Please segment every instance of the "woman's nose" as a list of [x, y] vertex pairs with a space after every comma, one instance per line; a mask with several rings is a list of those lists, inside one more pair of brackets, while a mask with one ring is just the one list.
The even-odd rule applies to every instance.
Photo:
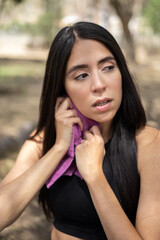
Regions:
[[101, 92], [105, 90], [106, 86], [105, 82], [103, 78], [100, 73], [95, 73], [92, 78], [91, 83], [92, 85], [91, 86], [92, 92], [96, 93], [97, 92]]

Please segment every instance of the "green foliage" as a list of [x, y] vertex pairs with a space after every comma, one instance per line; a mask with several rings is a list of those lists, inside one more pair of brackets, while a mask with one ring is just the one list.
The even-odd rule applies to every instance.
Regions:
[[59, 29], [59, 15], [58, 17], [54, 15], [54, 12], [50, 12], [52, 11], [48, 12], [47, 12], [40, 16], [38, 20], [35, 24], [27, 24], [26, 27], [26, 31], [27, 31], [34, 37], [38, 36], [43, 38], [46, 46], [50, 46], [51, 40], [52, 42], [53, 37], [55, 34]]
[[[32, 36], [34, 41], [34, 37], [39, 37], [44, 40], [43, 41], [43, 46], [49, 47], [53, 38], [59, 29], [59, 22], [62, 16], [61, 6], [62, 2], [61, 0], [43, 0], [44, 8], [43, 6], [44, 12], [38, 19], [37, 22], [33, 23], [20, 23], [17, 21], [7, 24], [0, 23], [0, 30], [8, 31], [10, 33], [22, 33], [20, 32], [28, 33]], [[13, 0], [14, 2], [19, 3], [25, 1], [23, 0]]]
[[32, 24], [27, 24], [24, 26], [24, 30], [30, 34], [34, 37], [38, 36], [43, 38], [46, 46], [48, 46], [50, 43], [52, 38], [53, 26], [52, 14], [50, 13], [46, 13], [42, 15], [41, 15], [36, 23]]
[[160, 34], [160, 0], [148, 0], [144, 6], [143, 11], [143, 13], [142, 11], [144, 17], [145, 17], [147, 23], [152, 29], [154, 33], [159, 34]]
[[35, 76], [39, 77], [43, 75], [44, 69], [44, 64], [43, 62], [37, 63], [32, 63], [34, 62], [29, 63], [23, 62], [25, 63], [16, 63], [15, 61], [15, 63], [8, 65], [10, 64], [3, 65], [5, 64], [1, 64], [0, 71], [0, 83], [2, 82], [4, 78], [9, 77], [35, 77]]
[[45, 44], [47, 47], [50, 46], [52, 39], [59, 29], [59, 22], [62, 16], [61, 9], [61, 0], [46, 0], [47, 1], [44, 1], [45, 6], [44, 7], [45, 9], [45, 13], [40, 16], [38, 20], [35, 24], [27, 24], [26, 26], [26, 30], [30, 33], [31, 33], [33, 37], [38, 36], [42, 37], [44, 40]]

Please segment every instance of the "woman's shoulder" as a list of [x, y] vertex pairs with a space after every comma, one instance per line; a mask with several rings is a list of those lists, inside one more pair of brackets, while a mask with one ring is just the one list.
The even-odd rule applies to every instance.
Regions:
[[40, 144], [42, 145], [44, 140], [44, 130], [41, 131], [37, 133], [37, 130], [36, 129], [34, 130], [33, 131], [30, 135], [28, 139], [29, 140], [30, 140], [36, 143], [37, 145]]
[[32, 166], [32, 163], [36, 162], [42, 156], [43, 146], [44, 132], [42, 131], [37, 134], [35, 129], [30, 135], [29, 137], [24, 143], [18, 155], [18, 156], [17, 160], [24, 161], [25, 158], [28, 162], [30, 161]]
[[44, 138], [44, 130], [41, 131], [37, 133], [37, 132], [36, 128], [30, 135], [27, 141], [28, 145], [30, 145], [30, 146], [35, 148], [35, 150], [39, 153], [37, 154], [42, 155], [43, 146]]
[[150, 126], [145, 126], [145, 127], [141, 129], [136, 132], [136, 138], [138, 154], [138, 166], [139, 168], [145, 164], [145, 166], [147, 162], [149, 167], [151, 163], [152, 165], [154, 161], [158, 162], [159, 161], [160, 163], [160, 130]]
[[36, 131], [35, 129], [31, 134], [30, 137], [26, 140], [21, 148], [14, 165], [10, 171], [6, 176], [1, 183], [1, 185], [4, 185], [10, 182], [22, 174], [27, 170], [33, 166], [41, 157], [42, 156], [43, 144], [43, 132], [40, 133], [35, 135]]
[[160, 130], [156, 128], [146, 125], [146, 126], [142, 128], [139, 130], [137, 130], [136, 135], [136, 140], [138, 148], [140, 149], [147, 146], [153, 145], [158, 142], [159, 142], [160, 145]]

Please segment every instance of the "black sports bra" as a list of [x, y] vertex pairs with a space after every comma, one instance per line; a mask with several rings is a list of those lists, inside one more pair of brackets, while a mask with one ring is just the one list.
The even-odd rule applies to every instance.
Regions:
[[[50, 189], [48, 189], [53, 213], [54, 217], [54, 226], [60, 231], [73, 236], [87, 240], [108, 240], [104, 232], [100, 221], [92, 201], [87, 185], [84, 180], [81, 180], [78, 176], [72, 175], [74, 176], [62, 176], [54, 183]], [[109, 159], [105, 156], [103, 163], [103, 170], [106, 177], [110, 185], [118, 199], [121, 204], [122, 204], [118, 190], [113, 177], [111, 166]], [[104, 146], [107, 147], [108, 143]]]

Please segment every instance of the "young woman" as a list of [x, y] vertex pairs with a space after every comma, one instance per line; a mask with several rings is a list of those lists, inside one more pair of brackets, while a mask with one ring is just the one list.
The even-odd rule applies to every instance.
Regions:
[[[0, 213], [1, 217], [0, 226], [1, 230], [16, 220], [34, 196], [40, 190], [39, 198], [47, 215], [55, 217], [51, 240], [102, 240], [106, 239], [125, 240], [159, 240], [160, 236], [160, 137], [159, 130], [146, 125], [146, 116], [132, 78], [129, 72], [123, 55], [115, 39], [102, 27], [92, 23], [80, 22], [64, 28], [57, 34], [52, 44], [47, 62], [41, 99], [39, 123], [36, 130], [24, 144], [12, 169], [0, 184]], [[64, 159], [73, 142], [74, 126], [80, 129], [82, 139], [74, 149], [74, 155], [70, 166], [75, 168], [71, 174], [59, 174], [56, 180], [52, 181], [59, 168], [63, 168], [66, 163]], [[92, 125], [87, 130], [83, 122], [88, 119], [92, 121]]]

